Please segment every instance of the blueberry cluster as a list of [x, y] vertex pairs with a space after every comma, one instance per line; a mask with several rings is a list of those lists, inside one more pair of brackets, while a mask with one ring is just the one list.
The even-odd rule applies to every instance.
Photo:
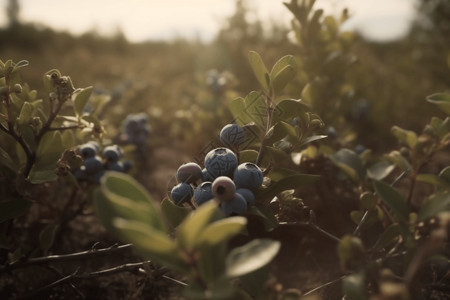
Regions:
[[126, 172], [131, 169], [132, 165], [130, 161], [120, 161], [123, 154], [122, 148], [117, 145], [112, 145], [104, 147], [100, 154], [100, 145], [94, 141], [89, 141], [79, 147], [78, 151], [84, 160], [84, 165], [74, 171], [73, 173], [76, 179], [80, 181], [85, 181], [99, 183], [100, 179], [106, 171], [110, 170], [111, 171]]
[[145, 148], [148, 137], [151, 132], [151, 127], [148, 122], [148, 118], [147, 114], [143, 113], [138, 113], [136, 114], [130, 114], [123, 120], [122, 125], [122, 131], [121, 140], [128, 144], [133, 144], [140, 148]]
[[203, 170], [197, 163], [191, 162], [187, 163], [180, 166], [177, 171], [177, 179], [179, 183], [172, 188], [171, 193], [171, 198], [176, 204], [180, 205], [193, 199], [196, 205], [199, 206], [213, 199], [220, 201], [220, 206], [225, 215], [242, 214], [246, 212], [249, 206], [255, 204], [255, 196], [254, 192], [262, 185], [263, 179], [263, 174], [260, 168], [256, 164], [250, 163], [246, 163], [238, 164], [238, 159], [234, 152], [227, 148], [215, 148], [209, 152], [205, 157], [204, 164], [205, 168]]

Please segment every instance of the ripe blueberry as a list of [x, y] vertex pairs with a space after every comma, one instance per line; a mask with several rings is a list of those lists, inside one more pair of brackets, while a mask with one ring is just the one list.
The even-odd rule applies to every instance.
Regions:
[[224, 145], [233, 149], [237, 149], [240, 144], [244, 141], [245, 137], [245, 133], [243, 128], [237, 124], [229, 124], [225, 126], [224, 126], [220, 132], [220, 139], [221, 141]]
[[214, 194], [212, 192], [212, 183], [207, 181], [208, 182], [204, 182], [194, 189], [194, 200], [198, 206], [199, 206], [214, 198]]
[[236, 190], [236, 193], [242, 195], [245, 199], [249, 207], [250, 206], [255, 204], [255, 196], [253, 192], [249, 189], [245, 188], [240, 188]]
[[236, 185], [240, 188], [246, 188], [252, 190], [256, 190], [262, 185], [263, 179], [263, 174], [260, 168], [256, 164], [247, 162], [241, 164], [235, 169], [234, 174], [234, 181]]
[[97, 153], [98, 147], [97, 149], [94, 143], [89, 142], [80, 146], [79, 150], [82, 157], [86, 159], [86, 158], [95, 157], [95, 156]]
[[236, 193], [233, 198], [229, 201], [227, 201], [221, 202], [220, 206], [223, 212], [226, 216], [229, 216], [233, 214], [237, 214], [240, 215], [246, 212], [248, 207], [245, 198], [240, 194]]
[[93, 156], [95, 157], [89, 157], [85, 159], [85, 167], [86, 173], [90, 174], [94, 174], [102, 170], [103, 170], [103, 163], [101, 158], [97, 156]]
[[202, 180], [203, 182], [210, 181], [210, 182], [214, 181], [215, 177], [214, 177], [210, 174], [206, 168], [205, 168], [203, 169], [202, 170]]
[[202, 179], [202, 170], [200, 166], [196, 163], [192, 162], [190, 162], [180, 166], [177, 171], [177, 178], [179, 182], [193, 183], [200, 179]]
[[125, 172], [125, 168], [123, 162], [119, 161], [110, 161], [112, 162], [108, 162], [106, 166], [107, 170], [121, 172]]
[[175, 204], [180, 205], [185, 202], [189, 201], [192, 198], [193, 194], [193, 189], [191, 185], [183, 182], [173, 187], [171, 191], [171, 195], [172, 199], [175, 203]]
[[212, 193], [214, 194], [215, 198], [221, 201], [227, 201], [231, 200], [234, 196], [236, 191], [236, 186], [234, 182], [228, 177], [224, 176], [219, 176], [213, 181], [212, 186]]
[[216, 178], [220, 176], [232, 176], [234, 169], [238, 166], [238, 161], [236, 156], [230, 149], [226, 148], [216, 148], [207, 153], [204, 163], [207, 170], [211, 175], [212, 177]]
[[122, 155], [122, 149], [117, 145], [112, 145], [105, 147], [102, 153], [103, 158], [111, 162], [117, 162], [120, 158]]

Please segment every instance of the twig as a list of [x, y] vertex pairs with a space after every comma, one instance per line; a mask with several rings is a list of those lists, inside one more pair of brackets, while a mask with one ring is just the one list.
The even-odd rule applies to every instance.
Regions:
[[119, 245], [121, 246], [114, 245], [110, 247], [101, 249], [93, 249], [86, 251], [75, 253], [63, 255], [55, 255], [33, 258], [23, 261], [17, 261], [0, 267], [0, 273], [7, 272], [18, 268], [22, 268], [31, 265], [37, 265], [42, 264], [59, 261], [64, 261], [82, 259], [110, 253], [126, 249], [131, 248], [132, 244]]
[[303, 296], [307, 296], [321, 289], [337, 282], [345, 278], [347, 276], [345, 275], [344, 275], [339, 278], [333, 280], [315, 288], [303, 294]]
[[323, 234], [323, 235], [336, 242], [340, 242], [340, 239], [332, 234], [326, 231], [317, 225], [309, 222], [305, 223], [295, 222], [279, 222], [279, 225], [288, 225], [302, 227], [304, 226], [309, 227]]

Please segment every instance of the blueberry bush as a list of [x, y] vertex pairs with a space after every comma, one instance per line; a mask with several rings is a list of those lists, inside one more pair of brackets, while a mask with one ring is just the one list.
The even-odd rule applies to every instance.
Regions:
[[[401, 59], [409, 42], [384, 47], [366, 42], [358, 34], [341, 29], [351, 14], [345, 9], [336, 18], [315, 7], [314, 0], [292, 0], [284, 4], [293, 17], [290, 30], [272, 25], [271, 34], [264, 36], [269, 22], [249, 21], [244, 0], [236, 1], [237, 10], [210, 45], [179, 40], [171, 43], [129, 44], [120, 33], [113, 39], [103, 39], [92, 32], [76, 39], [65, 34], [36, 29], [15, 19], [0, 35], [0, 56], [13, 58], [0, 62], [0, 299], [262, 299], [275, 300], [308, 299], [386, 300], [397, 299], [447, 299], [449, 286], [450, 178], [450, 94], [441, 74], [450, 74], [449, 50], [441, 40], [422, 36], [422, 41], [436, 42], [441, 52], [429, 57], [440, 62], [426, 70], [426, 64], [412, 72], [412, 62]], [[392, 79], [386, 86], [397, 83], [398, 92], [372, 87], [378, 73], [385, 75], [391, 65], [381, 65], [382, 59], [398, 61], [405, 71], [400, 79], [397, 72], [387, 73]], [[26, 40], [41, 53], [38, 60], [25, 50], [22, 54], [27, 60], [15, 56], [21, 40]], [[72, 72], [70, 77], [55, 69], [35, 75], [34, 65], [57, 65]], [[415, 45], [411, 57], [423, 61], [430, 52]], [[74, 62], [56, 59], [64, 44], [64, 51]], [[433, 86], [431, 72], [440, 74]], [[75, 83], [92, 86], [77, 89]], [[438, 22], [440, 16], [433, 14], [432, 22]]]

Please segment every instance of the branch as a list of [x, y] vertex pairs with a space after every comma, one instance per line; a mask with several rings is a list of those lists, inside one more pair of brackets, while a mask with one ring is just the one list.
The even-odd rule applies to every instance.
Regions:
[[[21, 299], [34, 298], [38, 295], [42, 293], [55, 287], [67, 284], [72, 284], [72, 282], [77, 281], [95, 278], [105, 276], [109, 276], [117, 273], [126, 272], [133, 272], [145, 266], [147, 264], [152, 262], [150, 261], [142, 261], [144, 262], [130, 263], [121, 265], [111, 268], [93, 272], [80, 274], [78, 273], [79, 267], [75, 272], [56, 281], [50, 284], [40, 288], [26, 295], [14, 299]], [[172, 278], [165, 275], [160, 276], [163, 278], [184, 286], [187, 286], [187, 284]]]
[[0, 267], [0, 273], [7, 272], [11, 271], [18, 268], [22, 268], [27, 266], [34, 265], [44, 264], [52, 262], [61, 261], [75, 260], [87, 258], [119, 251], [126, 249], [131, 248], [132, 244], [119, 245], [121, 246], [114, 245], [110, 247], [106, 248], [98, 249], [91, 249], [87, 251], [63, 255], [54, 255], [42, 257], [33, 258], [23, 261], [17, 261]]

